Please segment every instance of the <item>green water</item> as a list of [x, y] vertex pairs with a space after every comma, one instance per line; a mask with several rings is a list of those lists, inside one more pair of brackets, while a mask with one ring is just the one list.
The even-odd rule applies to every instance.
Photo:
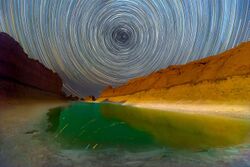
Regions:
[[148, 109], [138, 108], [133, 107], [107, 103], [82, 103], [73, 103], [69, 106], [65, 108], [58, 108], [52, 109], [48, 114], [49, 125], [48, 130], [61, 145], [66, 148], [92, 149], [111, 148], [145, 149], [152, 148], [160, 148], [164, 147], [171, 148], [199, 150], [213, 148], [226, 147], [244, 143], [248, 143], [249, 139], [250, 125], [249, 121], [245, 120], [222, 117], [188, 114]]
[[48, 129], [49, 132], [53, 132], [56, 139], [62, 143], [64, 147], [71, 148], [89, 148], [96, 149], [94, 148], [113, 147], [119, 147], [138, 148], [142, 146], [145, 147], [150, 147], [155, 144], [154, 139], [151, 134], [139, 129], [134, 128], [127, 123], [119, 119], [115, 118], [106, 117], [101, 110], [101, 105], [92, 103], [75, 103], [70, 106], [66, 108], [57, 108], [53, 109], [48, 113], [50, 125]]

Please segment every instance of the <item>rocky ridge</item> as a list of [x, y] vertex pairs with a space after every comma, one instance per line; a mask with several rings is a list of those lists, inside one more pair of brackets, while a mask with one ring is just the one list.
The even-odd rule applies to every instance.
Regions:
[[12, 37], [5, 33], [1, 32], [0, 35], [0, 97], [16, 96], [20, 96], [24, 95], [25, 96], [30, 94], [34, 94], [35, 90], [42, 92], [54, 94], [59, 96], [63, 95], [62, 91], [62, 87], [63, 83], [59, 76], [51, 70], [47, 68], [42, 64], [38, 60], [30, 59], [18, 42], [13, 39]]
[[181, 65], [172, 65], [165, 69], [162, 69], [147, 76], [136, 78], [129, 81], [125, 84], [121, 86], [114, 88], [110, 86], [103, 91], [100, 96], [102, 98], [121, 96], [131, 95], [139, 92], [151, 90], [168, 89], [173, 87], [182, 85], [189, 84], [195, 85], [204, 82], [216, 82], [221, 80], [225, 80], [231, 77], [240, 76], [246, 76], [250, 74], [250, 42], [245, 42], [234, 48], [217, 55], [205, 58], [185, 64]]

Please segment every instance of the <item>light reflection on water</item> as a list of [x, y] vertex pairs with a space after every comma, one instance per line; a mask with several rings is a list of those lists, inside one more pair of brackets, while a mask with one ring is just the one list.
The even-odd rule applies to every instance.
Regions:
[[56, 143], [62, 145], [57, 152], [65, 160], [60, 160], [61, 166], [68, 166], [64, 161], [68, 161], [74, 166], [82, 166], [82, 164], [87, 167], [119, 166], [134, 167], [140, 166], [147, 167], [173, 166], [178, 167], [209, 167], [213, 166], [218, 167], [245, 167], [250, 166], [250, 147], [249, 136], [250, 124], [248, 120], [236, 119], [224, 117], [196, 115], [147, 109], [137, 108], [115, 104], [103, 103], [73, 103], [65, 108], [57, 108], [53, 109], [47, 114], [49, 123], [48, 134]]
[[57, 141], [61, 142], [63, 147], [76, 149], [79, 148], [91, 149], [110, 148], [119, 148], [136, 150], [158, 148], [173, 148], [182, 149], [201, 150], [213, 148], [226, 147], [245, 143], [249, 141], [250, 123], [246, 120], [222, 117], [214, 116], [188, 114], [148, 109], [137, 108], [133, 107], [107, 103], [74, 103], [66, 108], [59, 108], [53, 109], [48, 113], [50, 125], [48, 131], [52, 132]]

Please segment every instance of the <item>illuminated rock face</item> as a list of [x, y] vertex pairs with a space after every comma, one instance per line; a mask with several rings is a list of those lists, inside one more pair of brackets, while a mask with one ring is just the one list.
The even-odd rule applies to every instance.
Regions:
[[160, 70], [151, 74], [147, 76], [134, 79], [129, 81], [126, 84], [116, 88], [109, 87], [101, 93], [101, 97], [110, 97], [128, 95], [147, 90], [152, 89], [170, 88], [174, 86], [182, 85], [187, 84], [196, 84], [200, 83], [204, 81], [209, 81], [213, 82], [226, 79], [235, 76], [241, 76], [250, 74], [250, 42], [246, 42], [233, 49], [227, 51], [218, 55], [209, 57], [188, 63], [183, 65], [179, 65], [169, 66], [168, 68]]
[[61, 95], [62, 83], [61, 79], [57, 74], [52, 71], [48, 69], [42, 64], [35, 60], [28, 58], [28, 55], [24, 52], [22, 48], [17, 41], [16, 41], [6, 33], [0, 33], [0, 96], [13, 96], [15, 93], [15, 91], [23, 93], [27, 91], [21, 89], [30, 88], [45, 92]]

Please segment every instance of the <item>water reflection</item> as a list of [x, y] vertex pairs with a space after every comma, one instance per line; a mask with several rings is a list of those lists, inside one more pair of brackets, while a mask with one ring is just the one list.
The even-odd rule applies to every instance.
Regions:
[[223, 147], [248, 142], [249, 138], [250, 123], [246, 120], [236, 119], [223, 117], [199, 115], [170, 112], [148, 109], [137, 108], [128, 106], [124, 106], [116, 104], [104, 103], [97, 104], [93, 103], [74, 103], [66, 108], [57, 108], [48, 113], [50, 125], [48, 130], [54, 134], [54, 137], [66, 147], [83, 148], [91, 148], [93, 149], [107, 147], [143, 148], [154, 147], [171, 147], [185, 149], [205, 149], [213, 147]]
[[102, 112], [106, 117], [113, 118], [117, 118], [122, 120], [128, 123], [134, 127], [140, 129], [142, 129], [152, 134], [155, 138], [158, 141], [162, 144], [173, 147], [182, 148], [201, 148], [220, 147], [234, 145], [249, 141], [250, 124], [248, 120], [244, 120], [224, 117], [194, 114], [188, 114], [173, 112], [169, 112], [157, 110], [137, 108], [128, 106], [124, 106], [111, 104], [104, 104], [100, 106]]
[[100, 105], [91, 103], [75, 103], [64, 109], [58, 108], [52, 109], [48, 114], [49, 119], [49, 124], [48, 131], [54, 133], [54, 137], [60, 142], [67, 148], [78, 148], [87, 149], [91, 148], [94, 149], [108, 147], [114, 147], [118, 148], [122, 147], [131, 148], [129, 149], [137, 148], [150, 147], [156, 145], [154, 138], [151, 134], [139, 129], [134, 128], [127, 123], [123, 121], [116, 118], [108, 118], [103, 115], [100, 109]]

